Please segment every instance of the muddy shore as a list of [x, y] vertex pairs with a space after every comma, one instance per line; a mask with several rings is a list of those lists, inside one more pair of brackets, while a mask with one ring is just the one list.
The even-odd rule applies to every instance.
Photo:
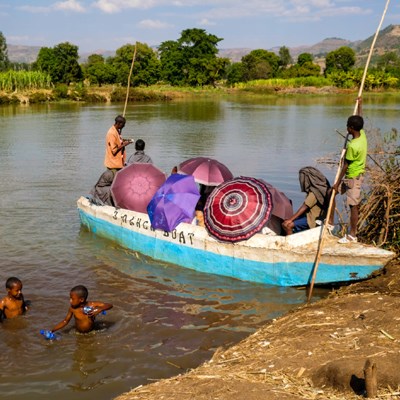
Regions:
[[310, 304], [306, 304], [284, 316], [271, 322], [238, 344], [228, 349], [218, 349], [211, 360], [194, 369], [169, 379], [134, 388], [130, 392], [120, 395], [116, 400], [155, 400], [161, 399], [198, 400], [213, 399], [224, 400], [233, 399], [237, 400], [340, 399], [359, 399], [365, 396], [366, 383], [364, 369], [368, 359], [376, 373], [377, 398], [398, 399], [400, 395], [400, 302], [400, 262], [399, 257], [369, 280], [351, 285], [332, 292], [326, 299]]

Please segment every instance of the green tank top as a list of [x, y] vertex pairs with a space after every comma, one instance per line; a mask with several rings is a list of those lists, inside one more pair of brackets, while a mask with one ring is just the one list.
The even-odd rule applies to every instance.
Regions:
[[349, 165], [346, 174], [346, 178], [353, 178], [365, 173], [366, 160], [367, 154], [367, 140], [366, 135], [364, 130], [360, 130], [360, 137], [351, 140], [348, 145], [346, 150], [346, 154], [345, 158], [349, 161]]

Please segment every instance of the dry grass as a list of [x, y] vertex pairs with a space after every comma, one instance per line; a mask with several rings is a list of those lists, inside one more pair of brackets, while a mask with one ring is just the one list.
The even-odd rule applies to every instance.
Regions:
[[386, 135], [382, 138], [378, 130], [372, 130], [369, 133], [371, 151], [369, 155], [368, 186], [368, 190], [365, 196], [366, 200], [360, 207], [359, 232], [359, 236], [363, 241], [387, 248], [399, 253], [400, 251], [400, 164], [398, 140], [399, 138], [397, 130], [393, 129], [390, 133]]

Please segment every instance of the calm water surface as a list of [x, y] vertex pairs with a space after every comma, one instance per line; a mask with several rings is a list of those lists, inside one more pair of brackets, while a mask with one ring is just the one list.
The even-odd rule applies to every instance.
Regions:
[[[217, 347], [236, 343], [268, 320], [284, 313], [305, 301], [305, 291], [289, 288], [280, 288], [242, 282], [227, 278], [202, 274], [174, 266], [162, 264], [129, 252], [104, 239], [95, 236], [80, 227], [76, 206], [77, 197], [87, 193], [103, 171], [104, 143], [105, 134], [124, 105], [53, 105], [0, 107], [0, 153], [1, 165], [0, 206], [1, 296], [5, 295], [4, 283], [9, 276], [17, 276], [23, 281], [25, 298], [31, 301], [31, 308], [25, 316], [0, 324], [0, 399], [109, 399], [131, 388], [193, 368], [210, 357]], [[124, 136], [145, 139], [147, 152], [159, 168], [169, 173], [173, 166], [190, 157], [206, 155], [224, 162], [235, 175], [247, 175], [264, 179], [287, 193], [297, 209], [304, 197], [299, 190], [297, 171], [303, 166], [316, 165], [316, 158], [339, 153], [343, 144], [335, 129], [345, 131], [345, 121], [354, 108], [353, 97], [309, 98], [310, 97], [266, 98], [261, 100], [229, 99], [199, 99], [166, 103], [134, 104], [128, 108]], [[114, 303], [114, 308], [98, 320], [98, 330], [86, 335], [76, 334], [72, 321], [58, 342], [46, 342], [39, 334], [39, 329], [51, 327], [63, 319], [67, 312], [70, 287], [83, 283], [89, 290], [89, 299]], [[364, 113], [368, 124], [379, 127], [383, 133], [398, 125], [399, 98], [393, 97], [364, 100]], [[331, 180], [336, 172], [320, 167]], [[314, 290], [315, 299], [326, 295], [326, 291]], [[129, 156], [134, 148], [128, 148]]]

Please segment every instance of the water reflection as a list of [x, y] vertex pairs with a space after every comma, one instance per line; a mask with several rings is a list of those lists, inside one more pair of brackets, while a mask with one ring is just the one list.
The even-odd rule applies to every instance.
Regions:
[[[2, 254], [0, 284], [10, 276], [17, 276], [23, 281], [25, 298], [32, 302], [29, 312], [20, 318], [0, 324], [0, 340], [2, 344], [0, 398], [39, 399], [50, 396], [61, 399], [109, 399], [135, 386], [182, 372], [210, 358], [216, 348], [236, 343], [265, 322], [303, 303], [306, 297], [304, 290], [272, 287], [204, 274], [157, 262], [126, 250], [81, 228], [76, 209], [76, 199], [88, 192], [103, 171], [105, 133], [122, 109], [121, 105], [70, 105], [53, 104], [45, 105], [0, 107], [0, 154], [2, 165], [0, 192], [0, 248]], [[235, 175], [247, 175], [264, 179], [284, 191], [293, 200], [295, 209], [304, 200], [298, 182], [298, 170], [305, 165], [315, 165], [315, 159], [327, 153], [340, 151], [343, 142], [333, 130], [343, 127], [353, 103], [352, 97], [254, 97], [236, 97], [131, 105], [127, 112], [126, 136], [145, 139], [147, 151], [159, 167], [169, 173], [172, 167], [186, 158], [203, 155], [218, 159], [229, 167]], [[110, 302], [115, 307], [97, 320], [99, 329], [89, 335], [76, 334], [72, 321], [57, 342], [47, 342], [39, 333], [40, 329], [48, 328], [64, 318], [68, 309], [70, 288], [82, 283], [89, 288], [89, 299]], [[370, 102], [363, 100], [368, 120], [384, 132], [397, 124], [397, 102], [390, 95], [387, 101], [378, 98]], [[314, 298], [324, 297], [328, 291], [315, 289]], [[322, 170], [330, 178], [335, 172]]]

